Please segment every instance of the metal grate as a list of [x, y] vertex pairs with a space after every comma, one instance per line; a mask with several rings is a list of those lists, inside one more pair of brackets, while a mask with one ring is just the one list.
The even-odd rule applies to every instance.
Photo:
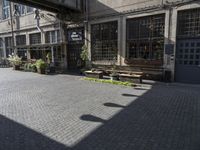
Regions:
[[105, 23], [92, 25], [91, 34], [92, 32], [92, 37], [91, 41], [92, 45], [92, 61], [103, 60], [108, 60], [108, 61], [112, 60], [117, 59], [117, 45], [118, 35], [118, 31], [117, 27], [118, 27], [117, 21], [113, 21], [115, 22], [111, 22]]
[[178, 38], [193, 37], [200, 37], [200, 9], [193, 9], [191, 10], [186, 10], [178, 12], [178, 32], [177, 34]]
[[39, 33], [33, 33], [35, 34], [30, 34], [30, 42], [31, 46], [33, 44], [40, 44], [41, 42], [41, 34]]
[[165, 17], [164, 13], [159, 15], [149, 16], [140, 18], [136, 18], [127, 20], [127, 50], [126, 57], [130, 59], [139, 59], [158, 60], [162, 60], [163, 56], [164, 46], [164, 33]]

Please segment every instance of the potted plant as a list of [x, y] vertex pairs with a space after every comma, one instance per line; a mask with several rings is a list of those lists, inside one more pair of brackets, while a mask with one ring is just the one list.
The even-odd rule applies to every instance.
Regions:
[[47, 74], [51, 73], [55, 73], [55, 67], [53, 63], [52, 62], [52, 57], [50, 52], [48, 52], [46, 56], [47, 61], [47, 65], [46, 72]]
[[37, 72], [41, 74], [45, 74], [46, 66], [47, 68], [47, 63], [41, 59], [40, 59], [38, 60], [37, 60], [35, 64], [37, 69]]
[[119, 76], [119, 74], [118, 74], [116, 69], [117, 67], [115, 63], [116, 63], [116, 59], [114, 56], [113, 61], [112, 70], [110, 75], [110, 79], [113, 81], [114, 80], [118, 80]]
[[80, 59], [78, 65], [79, 63], [79, 68], [81, 68], [81, 72], [84, 73], [85, 71], [90, 69], [91, 67], [89, 62], [89, 58], [88, 49], [86, 45], [85, 44], [82, 48], [82, 50], [80, 55], [81, 61]]
[[35, 63], [31, 65], [31, 71], [33, 72], [37, 72], [37, 68]]
[[9, 55], [9, 58], [8, 59], [10, 63], [13, 67], [13, 70], [20, 70], [20, 66], [22, 63], [22, 58], [17, 55]]
[[114, 80], [118, 80], [119, 76], [119, 75], [116, 70], [116, 66], [115, 65], [112, 69], [112, 71], [110, 75], [110, 79], [113, 81]]

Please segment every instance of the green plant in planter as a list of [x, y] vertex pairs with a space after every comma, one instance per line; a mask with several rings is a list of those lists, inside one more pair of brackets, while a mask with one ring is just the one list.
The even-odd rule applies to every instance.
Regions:
[[31, 71], [33, 72], [37, 72], [37, 68], [35, 63], [33, 64], [31, 64]]
[[30, 63], [25, 63], [24, 66], [24, 71], [28, 71], [28, 72], [32, 71], [32, 64]]
[[112, 81], [113, 80], [118, 80], [119, 74], [117, 72], [116, 60], [115, 56], [113, 59], [112, 70], [110, 76]]
[[84, 62], [85, 60], [85, 62], [89, 60], [88, 55], [88, 49], [86, 45], [85, 44], [82, 48], [82, 52], [81, 52], [80, 57]]
[[17, 55], [9, 55], [9, 56], [8, 60], [13, 67], [14, 70], [20, 70], [20, 66], [22, 63], [22, 58]]
[[50, 64], [51, 62], [52, 57], [50, 52], [48, 52], [46, 56], [47, 59], [47, 63]]
[[37, 60], [35, 64], [37, 69], [38, 73], [43, 74], [45, 74], [45, 70], [47, 66], [47, 63], [41, 59], [40, 59], [38, 60]]
[[85, 44], [82, 48], [82, 51], [80, 55], [81, 60], [85, 63], [80, 67], [82, 67], [81, 72], [83, 73], [88, 70], [90, 70], [91, 66], [91, 64], [89, 62], [89, 57], [88, 48]]

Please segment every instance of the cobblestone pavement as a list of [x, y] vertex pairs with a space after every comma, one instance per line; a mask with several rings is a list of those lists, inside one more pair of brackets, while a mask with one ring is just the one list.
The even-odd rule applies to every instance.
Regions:
[[164, 84], [145, 85], [137, 88], [123, 87], [114, 85], [95, 83], [81, 80], [81, 77], [68, 75], [55, 75], [49, 76], [32, 73], [13, 71], [10, 69], [0, 69], [0, 150], [200, 150], [200, 86], [190, 85], [172, 84], [168, 85]]

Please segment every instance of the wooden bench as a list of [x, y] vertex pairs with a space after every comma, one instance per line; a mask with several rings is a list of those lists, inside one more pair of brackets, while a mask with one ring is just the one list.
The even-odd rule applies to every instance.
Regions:
[[[130, 74], [143, 75], [143, 72], [137, 71], [132, 71], [120, 70], [116, 70], [117, 73], [122, 74]], [[114, 71], [112, 70], [106, 70], [106, 72], [111, 73]]]
[[102, 79], [103, 77], [103, 71], [85, 71], [86, 78], [87, 77], [91, 78], [95, 78]]
[[119, 74], [119, 77], [120, 81], [125, 81], [123, 82], [128, 81], [138, 83], [142, 83], [142, 75], [134, 74]]

